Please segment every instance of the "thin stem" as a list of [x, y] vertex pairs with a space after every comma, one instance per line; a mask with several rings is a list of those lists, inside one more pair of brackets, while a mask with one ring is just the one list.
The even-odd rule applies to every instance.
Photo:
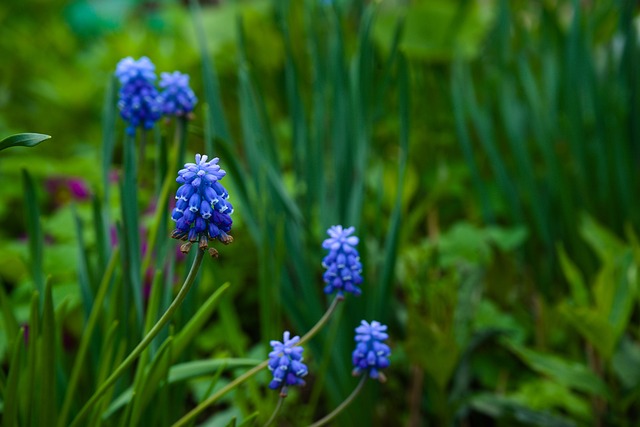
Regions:
[[91, 408], [116, 381], [133, 363], [147, 347], [169, 321], [182, 303], [189, 291], [196, 277], [204, 255], [204, 250], [198, 250], [190, 270], [178, 294], [166, 311], [162, 316], [142, 340], [129, 355], [101, 385], [83, 407], [69, 427], [77, 426]]
[[146, 150], [146, 144], [147, 134], [146, 130], [143, 129], [141, 132], [141, 137], [139, 146], [138, 167], [138, 172], [142, 173], [144, 169], [145, 158]]
[[311, 425], [310, 427], [319, 427], [326, 424], [338, 415], [348, 406], [352, 403], [352, 402], [358, 395], [362, 389], [368, 377], [367, 373], [363, 373], [360, 381], [357, 386], [351, 394], [333, 411], [320, 420]]
[[269, 419], [264, 425], [263, 427], [267, 427], [272, 424], [280, 410], [286, 397], [287, 396], [280, 395], [277, 405], [273, 413]]
[[[176, 427], [184, 426], [188, 424], [208, 407], [214, 403], [225, 394], [243, 383], [266, 367], [269, 361], [268, 359], [261, 363], [237, 378], [223, 387], [211, 396], [202, 402], [171, 426]], [[301, 345], [313, 337], [328, 321], [340, 301], [345, 299], [341, 296], [336, 296], [332, 303], [323, 316], [310, 331], [305, 334], [296, 345]]]
[[[180, 170], [183, 166], [184, 159], [186, 151], [186, 147], [187, 125], [188, 122], [186, 117], [176, 117], [176, 132], [177, 152], [176, 159], [175, 170]], [[209, 153], [210, 155], [213, 153]]]
[[339, 302], [344, 300], [344, 296], [337, 295], [332, 302], [332, 303], [323, 316], [316, 324], [313, 328], [304, 335], [296, 345], [301, 345], [312, 338], [328, 321], [331, 316], [337, 307]]

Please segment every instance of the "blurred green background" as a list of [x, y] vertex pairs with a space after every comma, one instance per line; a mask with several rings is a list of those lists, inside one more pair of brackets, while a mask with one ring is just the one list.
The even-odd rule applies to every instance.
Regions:
[[[226, 281], [231, 283], [216, 311], [179, 361], [266, 356], [269, 341], [286, 329], [302, 336], [323, 314], [328, 302], [322, 292], [321, 243], [330, 224], [356, 225], [365, 278], [362, 298], [348, 298], [334, 320], [304, 352], [310, 368], [307, 387], [291, 394], [277, 422], [282, 426], [305, 425], [336, 407], [357, 384], [350, 375], [353, 328], [364, 318], [389, 324], [393, 354], [386, 384], [370, 384], [335, 425], [632, 426], [640, 416], [639, 240], [640, 78], [637, 5], [633, 1], [510, 0], [299, 0], [204, 1], [200, 4], [172, 1], [4, 0], [0, 6], [0, 138], [19, 132], [41, 132], [54, 137], [34, 148], [17, 148], [0, 152], [0, 274], [3, 312], [0, 351], [3, 391], [13, 350], [10, 323], [28, 324], [35, 274], [28, 221], [34, 207], [25, 203], [20, 171], [27, 168], [34, 182], [44, 247], [41, 267], [51, 285], [57, 325], [56, 399], [60, 402], [91, 302], [82, 289], [96, 289], [106, 267], [105, 238], [119, 220], [121, 205], [116, 183], [122, 168], [123, 122], [114, 114], [114, 69], [120, 58], [148, 56], [160, 71], [186, 71], [199, 101], [188, 129], [188, 152], [219, 156], [235, 208], [234, 244], [223, 248], [218, 262], [205, 262], [201, 279], [174, 326], [178, 331], [205, 298]], [[264, 423], [278, 398], [261, 386], [269, 380], [266, 373], [216, 406], [198, 421], [215, 426], [248, 419], [256, 410]], [[162, 156], [173, 137], [173, 123], [161, 122], [152, 134], [146, 171], [139, 187], [141, 238], [145, 241], [163, 179]], [[153, 422], [168, 426], [215, 388], [210, 375], [157, 391], [171, 402]], [[174, 268], [182, 278], [184, 263], [170, 259], [176, 245], [163, 230], [156, 244], [156, 271], [168, 288], [161, 300], [168, 305]], [[125, 324], [136, 324], [131, 306], [126, 303], [116, 337], [128, 349], [141, 330], [127, 334]], [[101, 343], [94, 342], [85, 377], [99, 376]], [[132, 422], [126, 413], [102, 420], [107, 426]], [[89, 394], [97, 380], [83, 379], [79, 386]], [[238, 374], [231, 370], [214, 379], [221, 384]], [[104, 321], [99, 330], [104, 340], [111, 325]], [[97, 217], [109, 222], [94, 227]]]

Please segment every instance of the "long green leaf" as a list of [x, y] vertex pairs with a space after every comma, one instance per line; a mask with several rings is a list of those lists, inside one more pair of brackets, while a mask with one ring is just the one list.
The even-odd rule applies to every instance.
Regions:
[[140, 253], [141, 249], [140, 245], [139, 228], [139, 213], [137, 189], [138, 185], [136, 159], [135, 138], [131, 137], [125, 139], [123, 150], [124, 152], [124, 176], [121, 186], [121, 203], [123, 223], [123, 232], [120, 236], [123, 248], [123, 253], [126, 254], [127, 264], [126, 273], [129, 285], [128, 293], [133, 296], [135, 310], [137, 323], [141, 329], [143, 322], [143, 314], [141, 268]]
[[78, 253], [78, 280], [80, 287], [80, 293], [83, 305], [85, 320], [89, 317], [93, 305], [94, 291], [91, 281], [91, 275], [89, 271], [89, 263], [87, 255], [87, 252], [84, 241], [84, 233], [81, 221], [74, 208], [74, 216], [76, 232], [76, 238]]
[[202, 18], [202, 11], [197, 0], [190, 0], [190, 7], [191, 15], [194, 23], [200, 56], [202, 62], [204, 82], [205, 98], [207, 102], [214, 138], [220, 138], [228, 143], [232, 142], [222, 104], [217, 76], [207, 45], [206, 35]]
[[35, 285], [35, 289], [39, 292], [41, 300], [41, 304], [44, 297], [44, 281], [45, 281], [43, 269], [43, 234], [40, 219], [40, 211], [36, 191], [30, 174], [24, 169], [22, 173], [25, 192], [24, 194], [25, 200], [26, 213], [31, 261], [31, 270]]
[[[89, 345], [98, 321], [103, 311], [103, 305], [110, 286], [119, 257], [119, 250], [117, 246], [112, 253], [111, 258], [102, 279], [85, 326], [70, 376], [58, 422], [58, 427], [63, 427], [67, 425], [68, 416], [72, 406], [75, 393], [82, 371], [86, 368], [85, 364], [85, 360]], [[105, 340], [105, 344], [109, 343], [113, 338], [112, 333], [108, 333]]]
[[377, 290], [375, 311], [369, 314], [386, 319], [384, 313], [390, 313], [383, 308], [388, 304], [395, 267], [400, 230], [402, 211], [402, 198], [408, 157], [410, 126], [410, 108], [411, 102], [409, 92], [409, 85], [410, 77], [407, 62], [403, 55], [400, 55], [398, 60], [399, 84], [399, 105], [400, 139], [398, 173], [396, 192], [396, 200], [390, 221], [389, 229], [385, 245], [385, 257], [382, 272]]
[[2, 316], [4, 329], [4, 333], [8, 342], [12, 342], [11, 339], [17, 335], [19, 331], [19, 326], [14, 313], [11, 302], [6, 294], [3, 283], [0, 280], [0, 308], [2, 311]]
[[103, 105], [102, 140], [101, 152], [102, 168], [103, 202], [104, 206], [109, 206], [109, 194], [111, 166], [116, 140], [116, 131], [117, 102], [116, 77], [111, 75], [108, 82]]
[[230, 283], [225, 283], [217, 289], [205, 302], [191, 318], [175, 337], [172, 350], [173, 359], [177, 360], [190, 342], [194, 339], [201, 330], [215, 309], [219, 300], [224, 294], [230, 286]]
[[[145, 374], [144, 379], [141, 383], [137, 393], [134, 391], [135, 397], [135, 401], [129, 421], [129, 425], [138, 425], [143, 411], [157, 392], [161, 385], [161, 381], [167, 377], [172, 357], [171, 353], [173, 338], [170, 336], [160, 348]], [[138, 369], [143, 369], [143, 366], [139, 366]]]
[[40, 343], [39, 372], [40, 411], [38, 415], [41, 422], [49, 422], [44, 420], [49, 420], [53, 423], [56, 418], [56, 407], [57, 403], [56, 392], [56, 345], [55, 341], [56, 333], [56, 326], [53, 303], [51, 282], [49, 280], [46, 285], [42, 321], [42, 334]]
[[37, 145], [46, 140], [51, 138], [51, 136], [43, 134], [35, 133], [23, 133], [19, 134], [15, 134], [5, 138], [0, 141], [0, 151], [8, 148], [15, 147], [33, 147]]
[[27, 340], [27, 355], [26, 390], [23, 396], [23, 405], [22, 409], [25, 419], [25, 425], [37, 425], [40, 412], [40, 398], [37, 393], [38, 381], [39, 377], [38, 372], [38, 360], [41, 355], [38, 343], [41, 334], [40, 329], [41, 324], [40, 305], [39, 301], [43, 299], [36, 290], [34, 291], [31, 298], [29, 318], [29, 326]]
[[[234, 368], [253, 367], [258, 365], [263, 360], [251, 359], [238, 359], [218, 358], [217, 359], [193, 361], [172, 366], [169, 371], [168, 380], [168, 384], [174, 384], [205, 376], [209, 376], [220, 371], [221, 368]], [[133, 397], [133, 389], [129, 388], [113, 400], [107, 411], [102, 415], [105, 419], [109, 417], [123, 406], [129, 403]]]
[[25, 337], [25, 330], [22, 326], [13, 342], [11, 357], [11, 363], [9, 369], [7, 381], [6, 392], [4, 396], [3, 421], [3, 425], [10, 427], [16, 427], [20, 425], [18, 417], [18, 411], [21, 397], [23, 397], [19, 390], [20, 380], [23, 374], [22, 370], [23, 358], [22, 354]]

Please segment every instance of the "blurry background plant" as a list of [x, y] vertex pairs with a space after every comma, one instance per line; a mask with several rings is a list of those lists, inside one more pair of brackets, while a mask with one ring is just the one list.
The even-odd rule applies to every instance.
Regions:
[[[351, 392], [358, 381], [350, 377], [353, 328], [364, 317], [388, 324], [393, 352], [385, 386], [370, 384], [337, 421], [342, 425], [448, 424], [493, 425], [632, 425], [640, 400], [640, 338], [637, 323], [639, 245], [636, 236], [640, 120], [637, 9], [631, 1], [432, 0], [367, 2], [360, 0], [202, 2], [202, 8], [178, 1], [6, 1], [0, 5], [0, 48], [5, 66], [0, 68], [0, 135], [42, 131], [56, 138], [33, 149], [17, 148], [0, 152], [2, 182], [17, 182], [26, 167], [25, 185], [0, 185], [0, 277], [3, 283], [0, 345], [3, 416], [60, 410], [70, 372], [100, 286], [108, 286], [78, 387], [80, 397], [87, 394], [144, 331], [143, 313], [151, 319], [169, 302], [176, 275], [184, 276], [168, 237], [169, 211], [163, 198], [165, 176], [173, 174], [171, 153], [175, 123], [162, 122], [150, 136], [148, 170], [139, 190], [139, 211], [158, 205], [134, 227], [145, 230], [139, 242], [121, 240], [121, 253], [140, 253], [144, 242], [150, 243], [138, 268], [116, 258], [109, 286], [109, 226], [129, 230], [116, 184], [122, 175], [124, 125], [115, 111], [117, 86], [112, 76], [117, 61], [126, 56], [152, 58], [158, 71], [185, 71], [200, 102], [188, 127], [188, 152], [222, 157], [235, 207], [234, 242], [216, 263], [207, 263], [182, 312], [149, 353], [153, 368], [130, 389], [132, 376], [116, 385], [112, 403], [101, 408], [106, 425], [131, 422], [144, 416], [161, 426], [173, 420], [268, 353], [268, 341], [286, 329], [302, 335], [325, 310], [320, 244], [329, 225], [356, 226], [363, 267], [362, 297], [349, 297], [332, 322], [306, 349], [307, 387], [292, 392], [277, 422], [294, 426], [326, 414]], [[226, 398], [201, 420], [224, 426], [232, 419], [266, 421], [278, 398], [264, 389], [270, 378], [266, 372]], [[158, 285], [141, 311], [130, 292], [150, 265]], [[19, 326], [27, 324], [32, 349], [17, 338]], [[88, 199], [77, 195], [72, 183], [86, 183]], [[54, 351], [57, 357], [35, 359], [36, 349]], [[56, 399], [36, 399], [36, 391], [52, 392]], [[152, 398], [164, 403], [160, 412], [148, 408]], [[172, 350], [159, 344], [173, 333]], [[59, 183], [56, 192], [45, 191], [47, 181]], [[33, 386], [40, 377], [50, 380], [43, 389]]]

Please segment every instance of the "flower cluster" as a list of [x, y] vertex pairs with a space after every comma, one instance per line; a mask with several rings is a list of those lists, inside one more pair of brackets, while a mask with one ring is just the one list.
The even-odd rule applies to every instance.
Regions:
[[342, 296], [344, 290], [357, 296], [361, 294], [361, 290], [358, 286], [363, 280], [361, 275], [362, 271], [362, 265], [360, 262], [359, 253], [355, 247], [359, 241], [358, 237], [352, 235], [356, 228], [350, 227], [345, 229], [340, 225], [329, 227], [328, 233], [330, 237], [323, 242], [323, 248], [328, 249], [329, 253], [323, 260], [323, 266], [326, 270], [323, 276], [325, 284], [324, 293], [330, 294], [337, 290], [338, 295]]
[[159, 85], [163, 90], [161, 94], [162, 100], [162, 111], [165, 116], [184, 116], [191, 112], [197, 102], [197, 98], [189, 85], [189, 76], [178, 71], [171, 73], [165, 72], [161, 73], [161, 79]]
[[146, 57], [142, 57], [137, 61], [130, 57], [123, 59], [118, 63], [115, 74], [120, 81], [121, 87], [119, 94], [118, 108], [122, 117], [129, 125], [126, 130], [129, 135], [135, 135], [136, 128], [141, 126], [145, 129], [151, 129], [155, 122], [162, 116], [162, 102], [154, 83], [156, 79], [154, 64]]
[[197, 98], [189, 86], [189, 76], [180, 72], [166, 73], [161, 74], [160, 87], [164, 90], [160, 94], [155, 85], [156, 78], [155, 65], [145, 56], [135, 61], [132, 57], [124, 58], [118, 63], [115, 74], [121, 84], [118, 106], [122, 117], [129, 125], [126, 130], [129, 135], [135, 135], [136, 129], [141, 126], [145, 129], [151, 129], [162, 116], [187, 116], [193, 109], [197, 102]]
[[283, 335], [283, 341], [272, 340], [270, 344], [272, 347], [273, 351], [269, 353], [269, 359], [268, 368], [273, 374], [273, 378], [269, 385], [272, 390], [280, 389], [282, 395], [286, 395], [286, 391], [285, 386], [304, 385], [305, 383], [302, 377], [306, 376], [308, 372], [306, 364], [302, 363], [303, 359], [302, 354], [304, 350], [301, 346], [296, 346], [301, 337], [297, 336], [290, 339], [290, 331], [285, 331]]
[[[184, 168], [179, 171], [176, 181], [181, 184], [176, 193], [176, 205], [172, 213], [172, 218], [176, 223], [176, 227], [172, 233], [171, 237], [187, 241], [181, 248], [185, 253], [189, 251], [192, 243], [198, 242], [201, 249], [207, 248], [209, 240], [217, 239], [226, 244], [234, 241], [227, 233], [231, 230], [232, 222], [230, 215], [233, 211], [233, 207], [228, 201], [229, 194], [219, 181], [227, 174], [218, 164], [219, 158], [214, 158], [208, 161], [208, 156], [196, 154], [194, 163], [187, 163]], [[218, 255], [213, 247], [210, 251], [212, 256]]]
[[354, 367], [353, 374], [358, 375], [364, 372], [368, 372], [370, 378], [384, 380], [384, 375], [378, 371], [389, 366], [390, 347], [381, 341], [388, 339], [387, 326], [375, 320], [369, 323], [362, 319], [361, 324], [355, 329], [356, 335], [355, 334], [356, 347], [352, 354], [352, 359]]

